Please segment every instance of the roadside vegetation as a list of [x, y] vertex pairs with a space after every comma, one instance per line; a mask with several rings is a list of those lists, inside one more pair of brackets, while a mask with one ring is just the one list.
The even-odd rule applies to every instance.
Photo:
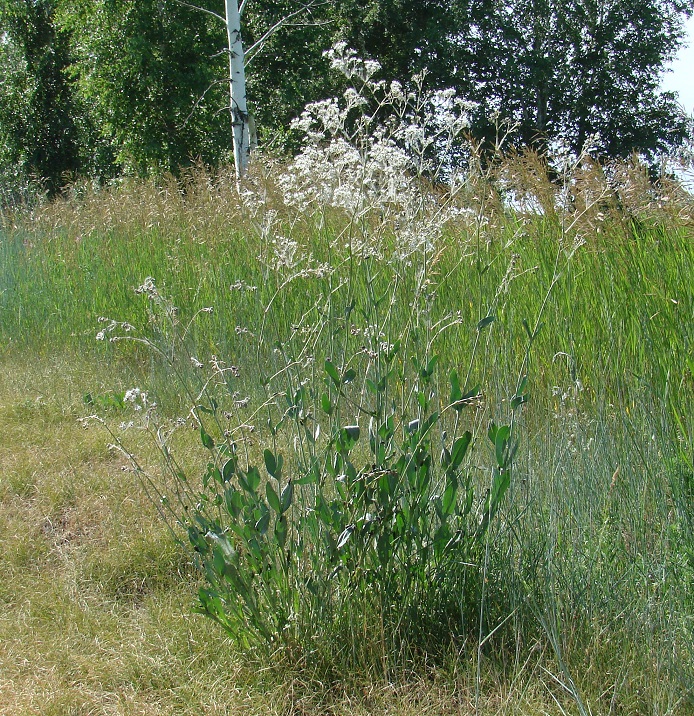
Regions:
[[[694, 382], [694, 207], [691, 197], [665, 178], [654, 184], [637, 162], [597, 166], [585, 155], [547, 163], [530, 153], [478, 163], [472, 151], [460, 180], [449, 165], [446, 184], [431, 180], [429, 143], [399, 154], [406, 136], [373, 131], [378, 112], [335, 122], [328, 103], [316, 103], [301, 118], [309, 139], [291, 165], [259, 158], [240, 193], [229, 175], [196, 170], [177, 180], [122, 181], [108, 189], [77, 185], [57, 201], [3, 217], [0, 247], [0, 520], [3, 579], [0, 589], [0, 711], [14, 714], [357, 713], [689, 714], [694, 706]], [[435, 129], [437, 146], [463, 131], [465, 106], [438, 95], [434, 117], [447, 107], [447, 127]], [[397, 106], [402, 88], [380, 84], [366, 100]]]

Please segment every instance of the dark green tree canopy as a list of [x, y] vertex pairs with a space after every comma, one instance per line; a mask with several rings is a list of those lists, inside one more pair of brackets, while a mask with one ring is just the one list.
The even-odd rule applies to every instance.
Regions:
[[[321, 53], [338, 39], [382, 64], [384, 79], [404, 80], [425, 69], [430, 88], [454, 87], [460, 96], [476, 103], [471, 131], [478, 139], [493, 142], [500, 119], [513, 123], [509, 144], [547, 148], [559, 142], [577, 152], [591, 139], [600, 157], [620, 157], [635, 151], [652, 159], [675, 148], [687, 135], [688, 124], [673, 95], [659, 91], [662, 72], [682, 42], [684, 19], [694, 11], [694, 0], [361, 0], [328, 0], [312, 4], [309, 12], [293, 17], [298, 4], [292, 0], [248, 0], [243, 15], [243, 39], [248, 55], [248, 99], [257, 120], [260, 138], [286, 137], [288, 125], [307, 102], [336, 94], [342, 86]], [[0, 0], [0, 176], [8, 178], [14, 170], [41, 175], [53, 191], [75, 172], [104, 178], [122, 172], [178, 171], [193, 160], [215, 163], [229, 160], [231, 144], [225, 27], [211, 14], [179, 0]], [[223, 0], [198, 0], [211, 13], [224, 13]], [[268, 37], [278, 21], [289, 15], [293, 19]]]
[[[227, 158], [229, 144], [228, 117], [223, 111], [226, 102], [224, 88], [225, 58], [219, 54], [223, 46], [223, 28], [217, 28], [210, 16], [171, 0], [60, 0], [59, 26], [71, 37], [71, 65], [69, 71], [74, 90], [94, 130], [97, 146], [109, 148], [119, 169], [142, 174], [152, 171], [176, 171], [196, 158], [211, 163]], [[103, 159], [95, 155], [91, 160], [96, 169]]]
[[433, 85], [442, 87], [451, 85], [455, 70], [456, 56], [451, 51], [456, 36], [466, 26], [458, 24], [454, 0], [369, 0], [365, 2], [357, 0], [345, 0], [333, 3], [331, 9], [336, 25], [335, 39], [344, 40], [362, 56], [378, 59], [382, 65], [385, 78], [405, 81], [414, 74], [426, 69]]
[[69, 62], [69, 39], [57, 29], [55, 22], [56, 3], [51, 0], [4, 0], [0, 5], [0, 172], [0, 177], [9, 173], [40, 178], [49, 192], [53, 192], [79, 169], [78, 130], [72, 92], [64, 72]]
[[682, 40], [684, 19], [694, 8], [694, 3], [673, 0], [511, 0], [504, 2], [459, 3], [459, 10], [483, 21], [459, 41], [464, 54], [473, 59], [469, 72], [461, 72], [456, 85], [470, 98], [480, 103], [474, 128], [479, 137], [489, 137], [494, 130], [489, 121], [495, 111], [518, 125], [510, 140], [522, 146], [559, 140], [578, 153], [591, 137], [600, 156], [627, 156], [635, 151], [652, 157], [678, 144], [684, 138], [687, 124], [672, 94], [659, 92], [661, 74], [667, 62], [673, 58]]

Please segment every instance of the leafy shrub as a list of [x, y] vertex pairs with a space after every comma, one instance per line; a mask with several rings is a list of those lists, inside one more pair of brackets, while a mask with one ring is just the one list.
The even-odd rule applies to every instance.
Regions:
[[[405, 358], [402, 338], [390, 343], [377, 333], [346, 360], [296, 359], [291, 340], [275, 347], [283, 356], [284, 368], [263, 382], [268, 398], [255, 409], [236, 391], [238, 369], [213, 358], [213, 373], [192, 397], [191, 419], [165, 419], [144, 391], [128, 390], [123, 400], [134, 405], [161, 449], [169, 479], [153, 479], [131, 455], [138, 473], [174, 532], [184, 530], [207, 582], [199, 591], [199, 611], [215, 620], [244, 647], [270, 649], [281, 645], [301, 659], [335, 658], [335, 647], [347, 662], [386, 670], [421, 651], [434, 655], [465, 636], [474, 620], [488, 530], [510, 485], [512, 461], [517, 447], [513, 424], [487, 426], [489, 470], [478, 467], [472, 455], [483, 453], [479, 425], [483, 409], [479, 387], [462, 388], [457, 370], [450, 371], [445, 392], [439, 388], [437, 355]], [[193, 424], [209, 457], [199, 480], [174, 457], [176, 428]], [[527, 399], [525, 379], [510, 404], [514, 413]], [[352, 323], [341, 331], [353, 340], [365, 337]], [[178, 357], [167, 355], [173, 370], [182, 375]], [[262, 458], [249, 440], [256, 434], [263, 448]], [[129, 338], [148, 341], [128, 326]], [[256, 428], [261, 415], [266, 415], [266, 429]], [[476, 329], [483, 333], [492, 322], [486, 319]], [[175, 313], [166, 307], [162, 313], [175, 322]]]
[[[206, 575], [209, 586], [200, 590], [201, 612], [215, 619], [233, 636], [246, 644], [281, 642], [306, 654], [317, 636], [324, 640], [345, 639], [355, 648], [361, 631], [375, 629], [385, 663], [405, 645], [431, 646], [461, 634], [461, 618], [469, 617], [477, 581], [479, 558], [489, 523], [496, 515], [510, 481], [510, 467], [515, 447], [509, 426], [491, 425], [488, 435], [495, 455], [491, 488], [481, 497], [476, 494], [468, 452], [473, 440], [470, 430], [448, 440], [440, 429], [441, 413], [433, 408], [428, 394], [434, 374], [435, 358], [416, 373], [417, 416], [409, 421], [393, 403], [387, 409], [378, 394], [388, 394], [392, 372], [403, 373], [402, 363], [396, 367], [398, 344], [382, 357], [386, 373], [365, 379], [376, 401], [359, 407], [369, 418], [368, 445], [359, 424], [340, 425], [341, 403], [350, 402], [347, 386], [359, 377], [353, 368], [341, 370], [326, 360], [320, 402], [323, 417], [305, 424], [317, 398], [306, 386], [285, 395], [286, 410], [272, 431], [277, 441], [284, 423], [290, 424], [295, 438], [291, 464], [286, 466], [282, 452], [264, 449], [264, 470], [240, 461], [236, 444], [224, 439], [219, 445], [203, 426], [200, 435], [211, 456], [201, 491], [179, 505], [187, 515], [188, 535]], [[442, 410], [461, 411], [472, 396], [462, 396], [453, 373], [451, 402]], [[319, 440], [319, 425], [327, 423], [326, 440]], [[439, 459], [434, 453], [437, 441], [443, 445]]]
[[[511, 468], [517, 445], [513, 415], [527, 399], [527, 379], [519, 379], [507, 425], [485, 424], [489, 413], [479, 387], [471, 384], [472, 356], [466, 373], [451, 365], [441, 377], [436, 345], [441, 335], [462, 321], [456, 312], [433, 313], [438, 278], [433, 270], [445, 224], [458, 213], [454, 200], [461, 187], [450, 149], [465, 127], [466, 105], [449, 92], [426, 95], [419, 77], [409, 89], [372, 80], [375, 68], [340, 46], [329, 56], [357, 84], [342, 99], [310, 105], [296, 126], [307, 134], [305, 147], [279, 180], [287, 213], [297, 212], [296, 223], [312, 218], [325, 227], [331, 210], [347, 215], [347, 227], [331, 241], [327, 261], [317, 261], [298, 236], [281, 233], [281, 218], [270, 210], [257, 222], [262, 244], [263, 286], [253, 287], [240, 280], [232, 289], [253, 292], [264, 303], [262, 325], [236, 331], [255, 344], [256, 395], [243, 399], [239, 369], [211, 356], [209, 374], [193, 352], [177, 312], [149, 278], [137, 291], [148, 298], [154, 338], [139, 334], [128, 324], [107, 322], [98, 338], [128, 338], [149, 345], [178, 380], [191, 408], [188, 417], [166, 420], [143, 391], [128, 391], [123, 400], [134, 404], [159, 446], [168, 472], [165, 481], [150, 476], [131, 454], [133, 464], [174, 532], [184, 531], [207, 583], [199, 592], [199, 611], [215, 620], [246, 649], [274, 649], [280, 645], [301, 660], [365, 666], [385, 672], [422, 654], [439, 654], [467, 634], [474, 623], [490, 529], [511, 482]], [[208, 455], [200, 480], [174, 456], [176, 428], [193, 424]], [[473, 352], [493, 326], [494, 308], [504, 291], [498, 290], [476, 326]], [[306, 285], [306, 304], [296, 306], [283, 303], [289, 284]], [[251, 214], [264, 202], [248, 185], [243, 190]], [[191, 364], [200, 377], [195, 389], [189, 378]], [[388, 105], [390, 120], [379, 119]], [[525, 323], [530, 343], [535, 335]]]

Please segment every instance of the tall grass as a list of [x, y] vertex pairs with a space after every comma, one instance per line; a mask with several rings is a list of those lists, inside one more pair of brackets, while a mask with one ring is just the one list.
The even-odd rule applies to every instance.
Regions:
[[[392, 335], [412, 335], [414, 295], [421, 301], [417, 316], [430, 351], [446, 369], [431, 390], [447, 398], [451, 368], [483, 388], [476, 424], [480, 433], [488, 416], [507, 415], [520, 372], [527, 373], [530, 400], [516, 420], [521, 441], [505, 503], [474, 557], [478, 576], [467, 621], [436, 664], [454, 683], [471, 685], [470, 700], [481, 705], [492, 673], [513, 706], [532, 693], [535, 705], [545, 699], [557, 713], [688, 713], [694, 702], [694, 493], [692, 395], [694, 319], [694, 250], [691, 200], [666, 183], [659, 188], [641, 183], [637, 166], [614, 167], [610, 180], [587, 160], [556, 185], [536, 157], [511, 157], [467, 185], [456, 198], [458, 212], [443, 226], [443, 241], [422, 261], [380, 264], [370, 275], [353, 270], [348, 286], [339, 283], [350, 267], [341, 248], [354, 230], [354, 220], [339, 210], [295, 211], [285, 203], [275, 177], [283, 168], [259, 164], [250, 195], [239, 198], [227, 176], [192, 173], [186, 182], [134, 183], [95, 192], [86, 187], [29, 215], [5, 217], [0, 245], [0, 325], [4, 364], [16, 366], [26, 355], [47, 362], [55, 355], [74, 356], [89, 376], [94, 360], [112, 367], [98, 385], [75, 376], [70, 382], [76, 396], [90, 391], [90, 408], [115, 427], [125, 416], [124, 389], [147, 381], [153, 394], [175, 416], [183, 405], [165, 364], [137, 345], [95, 340], [101, 316], [142, 327], [153, 341], [172, 340], [153, 320], [152, 303], [134, 291], [149, 275], [176, 308], [180, 328], [203, 307], [215, 310], [200, 314], [176, 350], [206, 365], [213, 355], [240, 370], [235, 390], [257, 402], [267, 397], [267, 384], [259, 379], [282, 367], [271, 339], [258, 347], [257, 336], [282, 337], [297, 350], [308, 340], [319, 365], [338, 351], [334, 331], [301, 332], [314, 324], [360, 328], [360, 322], [343, 313], [352, 300], [362, 309], [389, 290], [394, 297], [388, 319]], [[91, 557], [90, 580], [111, 585], [118, 600], [118, 567]], [[180, 447], [185, 466], [204, 471], [205, 461], [184, 434]], [[3, 504], [24, 494], [26, 478], [15, 470]], [[410, 656], [397, 678], [407, 682], [407, 668], [427, 673], [426, 660]], [[268, 435], [261, 426], [249, 450], [257, 463]], [[365, 632], [363, 651], [379, 654], [379, 635]], [[529, 334], [539, 316], [541, 324], [524, 369]], [[187, 359], [183, 379], [194, 384], [200, 371]], [[334, 299], [328, 314], [315, 318], [326, 294]], [[497, 318], [484, 332], [474, 328], [491, 314]], [[272, 657], [285, 666], [292, 650]], [[295, 253], [278, 263], [281, 248]], [[333, 273], [312, 270], [327, 263]], [[321, 675], [334, 684], [334, 670]]]
[[[147, 321], [145, 305], [133, 291], [150, 275], [176, 305], [195, 307], [214, 305], [218, 310], [195, 330], [202, 346], [215, 346], [226, 355], [235, 355], [243, 344], [234, 329], [256, 327], [277, 284], [269, 282], [261, 260], [267, 252], [266, 238], [225, 187], [225, 176], [213, 181], [202, 175], [191, 188], [145, 186], [107, 191], [81, 205], [80, 197], [43, 208], [15, 229], [6, 225], [2, 245], [1, 331], [5, 343], [34, 351], [46, 346], [92, 351], [97, 317], [106, 316], [139, 324]], [[627, 371], [647, 379], [654, 373], [676, 385], [691, 367], [691, 339], [692, 292], [687, 289], [693, 255], [690, 226], [684, 221], [672, 227], [609, 224], [577, 253], [550, 295], [551, 312], [536, 352], [544, 384], [556, 383], [570, 371], [579, 371], [586, 386], [597, 377], [615, 392]], [[505, 355], [516, 355], [523, 345], [522, 319], [530, 319], [536, 312], [555, 271], [562, 227], [544, 217], [491, 215], [482, 230], [468, 222], [446, 228], [446, 241], [432, 269], [437, 282], [435, 309], [461, 311], [461, 330], [447, 333], [441, 345], [442, 357], [454, 359], [456, 349], [464, 358], [469, 348], [470, 327], [483, 317], [480, 301], [492, 300], [510, 266], [500, 318], [503, 323]], [[311, 303], [315, 279], [297, 278], [283, 292], [283, 309], [276, 318], [278, 330], [286, 331]], [[282, 226], [301, 238], [301, 251], [313, 251], [320, 261], [327, 255], [330, 241], [343, 229], [337, 219], [318, 230], [291, 217], [291, 226]], [[259, 291], [230, 291], [240, 279]], [[407, 315], [406, 305], [397, 305], [401, 323]]]

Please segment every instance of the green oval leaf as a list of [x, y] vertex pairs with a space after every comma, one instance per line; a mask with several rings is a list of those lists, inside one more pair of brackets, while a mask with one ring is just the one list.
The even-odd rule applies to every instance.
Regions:
[[290, 479], [287, 484], [282, 491], [280, 501], [280, 513], [283, 514], [288, 510], [291, 505], [293, 497], [293, 483]]
[[511, 403], [511, 408], [514, 409], [527, 402], [528, 402], [528, 397], [527, 393], [522, 395], [517, 395], [512, 398]]
[[277, 462], [275, 457], [271, 450], [265, 449], [263, 454], [265, 463], [266, 469], [269, 475], [275, 477], [277, 472]]
[[494, 440], [497, 463], [500, 467], [504, 467], [504, 455], [510, 434], [510, 426], [501, 426], [496, 431]]
[[455, 505], [455, 501], [458, 485], [455, 475], [451, 475], [448, 480], [447, 483], [442, 500], [442, 509], [443, 515], [447, 517], [452, 514]]
[[246, 482], [250, 491], [255, 492], [260, 484], [261, 480], [260, 473], [256, 467], [251, 467], [248, 471], [246, 475]]
[[340, 535], [338, 539], [337, 546], [338, 551], [343, 548], [349, 540], [355, 529], [355, 525], [348, 525], [343, 531]]
[[477, 325], [477, 330], [480, 331], [492, 323], [496, 320], [496, 316], [490, 315], [480, 321]]
[[215, 444], [212, 438], [205, 430], [202, 425], [200, 429], [201, 440], [204, 447], [210, 450], [214, 448]]
[[280, 548], [284, 548], [286, 542], [288, 530], [286, 518], [283, 514], [277, 521], [275, 525], [275, 531], [274, 529], [275, 538]]
[[256, 523], [255, 527], [258, 532], [263, 536], [267, 531], [269, 526], [270, 520], [270, 513], [267, 508], [260, 518]]
[[327, 393], [323, 393], [321, 396], [321, 406], [323, 410], [326, 414], [331, 415], [333, 411], [333, 406]]
[[451, 385], [451, 391], [449, 401], [453, 405], [462, 399], [462, 393], [459, 381], [459, 378], [456, 370], [452, 370], [449, 376], [449, 380]]
[[336, 367], [330, 360], [326, 359], [324, 365], [325, 370], [327, 374], [335, 384], [336, 386], [340, 386], [340, 377]]
[[471, 443], [472, 438], [472, 434], [470, 431], [466, 431], [463, 435], [454, 442], [451, 453], [450, 465], [453, 470], [457, 470], [464, 458]]
[[279, 497], [277, 493], [269, 481], [266, 484], [266, 495], [269, 506], [277, 513], [279, 514], [281, 510], [280, 507], [280, 501]]

